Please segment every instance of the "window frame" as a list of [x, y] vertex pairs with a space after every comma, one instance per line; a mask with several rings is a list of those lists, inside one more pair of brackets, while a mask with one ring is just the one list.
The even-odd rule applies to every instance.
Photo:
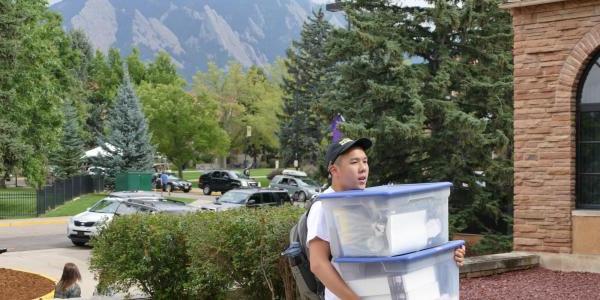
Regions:
[[[582, 186], [580, 176], [600, 176], [600, 174], [581, 172], [583, 171], [582, 158], [582, 150], [580, 146], [582, 142], [582, 113], [591, 112], [600, 112], [600, 103], [582, 103], [583, 91], [586, 81], [593, 67], [597, 65], [600, 69], [600, 51], [598, 51], [592, 58], [587, 65], [578, 83], [576, 99], [576, 142], [575, 140], [576, 154], [575, 162], [576, 166], [575, 171], [575, 205], [576, 209], [600, 210], [600, 203], [596, 204], [586, 203], [582, 202]], [[600, 142], [600, 140], [596, 141], [591, 141], [589, 143]]]

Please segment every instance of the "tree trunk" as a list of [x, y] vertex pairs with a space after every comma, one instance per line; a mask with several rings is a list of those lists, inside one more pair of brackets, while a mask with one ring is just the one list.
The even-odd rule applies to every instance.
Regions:
[[178, 169], [178, 177], [181, 179], [183, 179], [183, 167], [180, 166]]

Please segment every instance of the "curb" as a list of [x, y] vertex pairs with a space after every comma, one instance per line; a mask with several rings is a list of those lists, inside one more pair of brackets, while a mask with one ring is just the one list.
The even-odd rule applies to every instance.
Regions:
[[34, 220], [36, 219], [28, 220], [20, 220], [4, 221], [6, 222], [0, 221], [0, 228], [5, 227], [18, 227], [38, 225], [65, 224], [69, 223], [68, 222], [68, 218], [70, 217], [58, 217], [60, 218], [52, 219], [44, 219]]

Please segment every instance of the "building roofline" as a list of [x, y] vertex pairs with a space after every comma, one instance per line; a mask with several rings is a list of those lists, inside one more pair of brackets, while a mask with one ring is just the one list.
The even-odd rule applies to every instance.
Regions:
[[552, 3], [559, 2], [563, 2], [567, 0], [505, 0], [505, 2], [499, 6], [504, 9], [509, 9], [522, 7], [539, 5]]

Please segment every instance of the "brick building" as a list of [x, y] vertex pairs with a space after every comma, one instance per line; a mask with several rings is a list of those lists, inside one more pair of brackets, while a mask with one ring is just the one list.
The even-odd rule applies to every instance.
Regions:
[[513, 15], [514, 37], [514, 128], [515, 148], [514, 250], [540, 253], [543, 265], [552, 269], [594, 271], [600, 272], [600, 53], [600, 0], [508, 0], [502, 5]]

